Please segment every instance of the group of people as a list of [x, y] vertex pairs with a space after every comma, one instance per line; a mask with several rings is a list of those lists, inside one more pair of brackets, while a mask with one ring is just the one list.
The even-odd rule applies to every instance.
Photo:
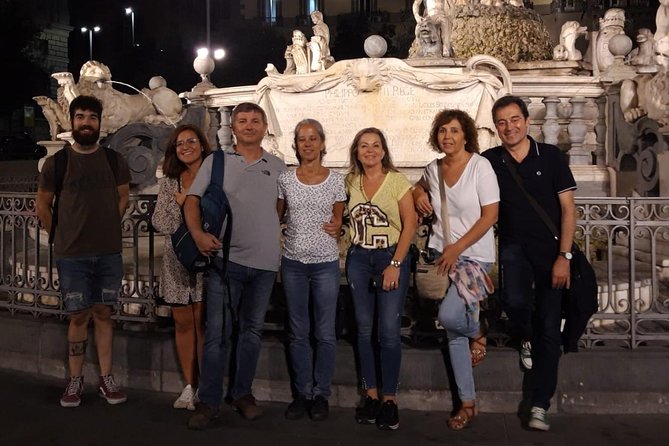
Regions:
[[[428, 141], [440, 157], [427, 165], [420, 180], [413, 185], [394, 166], [386, 138], [379, 128], [360, 129], [350, 145], [350, 168], [345, 176], [322, 165], [327, 143], [323, 126], [315, 119], [304, 119], [295, 126], [293, 147], [300, 165], [290, 171], [283, 161], [261, 148], [268, 120], [261, 106], [242, 102], [231, 112], [235, 146], [225, 151], [223, 189], [231, 207], [232, 238], [228, 246], [202, 228], [199, 202], [212, 178], [212, 159], [206, 137], [196, 126], [179, 125], [168, 142], [153, 223], [157, 230], [170, 235], [184, 220], [201, 252], [213, 258], [213, 268], [203, 274], [187, 272], [177, 259], [168, 235], [162, 265], [160, 294], [173, 308], [177, 354], [186, 385], [173, 407], [194, 410], [187, 424], [190, 429], [206, 429], [219, 418], [223, 396], [246, 419], [253, 420], [263, 414], [252, 393], [264, 320], [278, 271], [286, 297], [289, 327], [289, 364], [292, 370], [294, 398], [284, 413], [290, 421], [308, 416], [315, 421], [327, 420], [336, 352], [335, 322], [340, 280], [338, 240], [346, 210], [351, 244], [347, 254], [345, 272], [355, 310], [357, 359], [362, 400], [355, 410], [355, 421], [391, 431], [400, 427], [397, 399], [401, 360], [400, 323], [412, 271], [411, 245], [420, 218], [432, 215], [429, 242], [422, 254], [437, 264], [438, 272], [454, 279], [439, 306], [438, 320], [445, 329], [460, 404], [447, 421], [452, 430], [464, 429], [478, 413], [473, 369], [485, 356], [485, 331], [479, 322], [480, 297], [467, 296], [466, 276], [473, 270], [488, 273], [497, 259], [493, 225], [498, 225], [501, 300], [517, 334], [521, 365], [534, 374], [529, 428], [548, 431], [547, 411], [556, 387], [560, 345], [561, 289], [569, 287], [569, 263], [575, 226], [574, 181], [566, 160], [557, 147], [539, 143], [529, 136], [529, 112], [519, 97], [505, 96], [496, 101], [491, 113], [502, 145], [479, 154], [477, 126], [463, 110], [442, 110], [434, 119]], [[111, 376], [111, 307], [116, 301], [121, 278], [120, 220], [128, 201], [128, 168], [120, 156], [114, 164], [98, 144], [101, 104], [91, 97], [78, 97], [70, 106], [74, 144], [65, 148], [69, 156], [64, 181], [52, 156], [44, 165], [37, 197], [37, 210], [45, 230], [55, 229], [55, 249], [64, 307], [71, 317], [68, 331], [70, 378], [60, 403], [64, 407], [78, 407], [83, 386], [82, 368], [88, 321], [93, 318], [101, 374], [98, 392], [112, 405], [126, 400]], [[561, 234], [556, 240], [530, 203], [525, 190], [540, 203]], [[96, 236], [103, 221], [110, 228], [103, 240]], [[280, 245], [280, 221], [285, 221], [284, 244]], [[447, 226], [442, 223], [442, 208], [447, 209]], [[227, 392], [223, 390], [224, 376], [229, 375]], [[222, 250], [229, 250], [226, 265]]]

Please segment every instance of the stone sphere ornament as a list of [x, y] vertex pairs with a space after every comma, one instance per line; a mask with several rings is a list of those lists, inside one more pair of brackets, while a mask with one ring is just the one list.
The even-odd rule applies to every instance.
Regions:
[[613, 55], [618, 57], [627, 55], [632, 50], [633, 44], [632, 40], [627, 35], [623, 34], [619, 34], [611, 38], [609, 42], [609, 50]]
[[370, 35], [364, 42], [364, 50], [368, 57], [373, 58], [381, 58], [386, 54], [388, 47], [386, 40], [382, 37], [378, 35]]

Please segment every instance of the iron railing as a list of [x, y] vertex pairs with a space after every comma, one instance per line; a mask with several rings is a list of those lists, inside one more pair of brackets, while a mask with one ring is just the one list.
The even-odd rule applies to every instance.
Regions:
[[[599, 288], [599, 312], [593, 316], [580, 344], [586, 348], [602, 345], [622, 346], [634, 349], [644, 345], [669, 342], [669, 198], [577, 198], [578, 219], [576, 241], [592, 261], [598, 276]], [[18, 313], [65, 318], [58, 290], [58, 277], [52, 252], [48, 246], [46, 234], [38, 229], [34, 193], [0, 193], [0, 307], [12, 314]], [[164, 236], [155, 233], [150, 223], [151, 216], [155, 203], [156, 195], [133, 195], [122, 225], [125, 274], [121, 290], [120, 305], [115, 309], [114, 319], [126, 322], [154, 323], [169, 315], [169, 308], [161, 304], [158, 288]], [[496, 344], [505, 344], [504, 336], [497, 336]]]

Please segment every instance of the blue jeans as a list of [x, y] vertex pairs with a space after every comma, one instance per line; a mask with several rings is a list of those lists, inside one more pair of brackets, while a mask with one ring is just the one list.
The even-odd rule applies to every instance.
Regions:
[[548, 409], [550, 405], [550, 399], [556, 391], [559, 360], [561, 352], [561, 336], [560, 331], [562, 290], [551, 288], [552, 266], [557, 254], [549, 249], [539, 249], [518, 244], [500, 245], [500, 255], [503, 307], [514, 329], [523, 341], [531, 340], [533, 367], [531, 371], [532, 405]]
[[[458, 395], [461, 401], [474, 401], [476, 398], [469, 339], [478, 336], [480, 328], [479, 321], [479, 304], [477, 303], [474, 308], [466, 306], [464, 299], [460, 295], [455, 284], [451, 283], [446, 295], [439, 308], [438, 317], [439, 322], [445, 329], [447, 334], [449, 354], [458, 391]], [[492, 263], [479, 262], [485, 271], [489, 272], [492, 267]]]
[[228, 262], [227, 269], [227, 276], [231, 308], [238, 323], [238, 331], [236, 341], [235, 367], [230, 395], [235, 400], [252, 393], [252, 383], [255, 376], [257, 364], [261, 346], [261, 339], [266, 314], [276, 277], [276, 272], [248, 267], [232, 262]]
[[69, 314], [85, 310], [96, 304], [113, 305], [117, 302], [123, 274], [123, 265], [121, 253], [113, 253], [115, 254], [70, 258], [61, 258], [56, 261], [58, 271], [61, 295], [64, 308]]
[[[217, 273], [213, 271], [208, 271], [205, 276], [206, 295], [205, 304], [205, 334], [203, 344], [202, 366], [200, 372], [198, 395], [201, 402], [212, 407], [219, 407], [223, 396], [223, 380], [226, 370], [228, 347], [228, 341], [231, 331], [230, 296], [226, 281]], [[217, 267], [222, 267], [222, 259], [217, 257], [214, 261]]]
[[399, 287], [391, 291], [373, 288], [372, 277], [381, 274], [393, 258], [395, 247], [380, 249], [367, 249], [354, 245], [349, 249], [346, 264], [347, 279], [351, 290], [357, 327], [357, 345], [360, 367], [362, 389], [377, 388], [377, 369], [372, 338], [375, 312], [377, 316], [377, 327], [380, 352], [382, 387], [382, 395], [391, 396], [397, 394], [401, 359], [401, 346], [400, 329], [404, 303], [409, 284], [410, 264], [407, 258], [403, 259], [400, 269]]
[[[294, 385], [297, 392], [308, 399], [320, 395], [327, 399], [331, 393], [330, 387], [335, 366], [336, 344], [335, 324], [337, 303], [340, 284], [339, 261], [308, 264], [283, 257], [281, 263], [282, 281], [286, 297], [290, 330], [289, 340], [290, 362], [294, 375]], [[310, 339], [311, 324], [310, 307], [310, 294], [313, 307], [314, 335], [316, 342], [315, 361]]]

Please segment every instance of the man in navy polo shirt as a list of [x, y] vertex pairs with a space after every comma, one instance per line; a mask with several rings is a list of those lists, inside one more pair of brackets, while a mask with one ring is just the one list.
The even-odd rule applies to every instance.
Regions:
[[[570, 270], [571, 250], [576, 222], [573, 191], [577, 188], [566, 158], [557, 147], [537, 142], [528, 135], [530, 121], [527, 106], [519, 97], [505, 96], [496, 101], [492, 110], [493, 119], [502, 145], [485, 151], [483, 155], [490, 161], [497, 175], [500, 189], [499, 236], [499, 259], [501, 267], [501, 283], [503, 307], [521, 344], [521, 363], [524, 368], [532, 371], [530, 429], [549, 430], [546, 414], [556, 388], [561, 342], [560, 330], [562, 290], [570, 287]], [[510, 168], [515, 169], [525, 188], [543, 208], [560, 232], [560, 239], [556, 240], [512, 175]]]

